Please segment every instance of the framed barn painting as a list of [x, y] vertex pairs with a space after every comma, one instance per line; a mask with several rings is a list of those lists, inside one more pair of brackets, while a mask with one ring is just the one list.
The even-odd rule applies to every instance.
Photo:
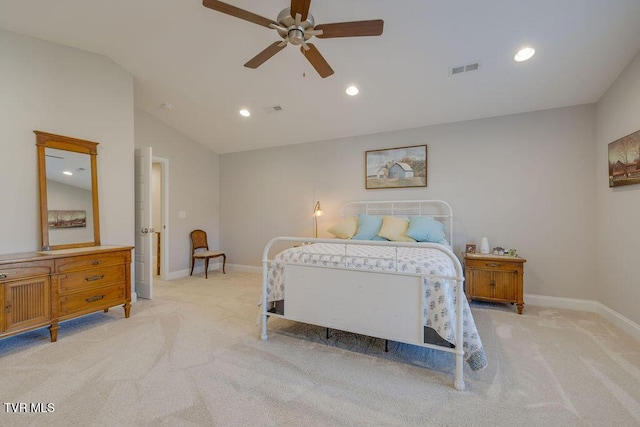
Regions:
[[368, 151], [365, 152], [365, 189], [372, 189], [423, 187], [427, 187], [427, 145], [412, 146]]
[[640, 184], [640, 130], [608, 144], [608, 159], [609, 181], [609, 187], [614, 187], [633, 184]]

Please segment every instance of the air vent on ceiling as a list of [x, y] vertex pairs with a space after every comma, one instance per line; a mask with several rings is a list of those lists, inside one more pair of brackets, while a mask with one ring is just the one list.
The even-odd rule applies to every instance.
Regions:
[[284, 110], [283, 109], [280, 105], [276, 105], [274, 106], [264, 107], [264, 111], [268, 113], [280, 112]]
[[449, 75], [451, 76], [473, 71], [479, 70], [480, 66], [479, 62], [475, 62], [469, 64], [457, 66], [453, 66], [449, 68]]

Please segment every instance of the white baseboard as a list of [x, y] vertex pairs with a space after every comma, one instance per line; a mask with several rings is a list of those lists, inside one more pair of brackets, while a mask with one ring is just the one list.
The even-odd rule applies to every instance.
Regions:
[[256, 273], [261, 274], [262, 272], [262, 267], [251, 266], [243, 265], [231, 264], [231, 271], [250, 273]]
[[[188, 277], [190, 272], [190, 269], [184, 269], [186, 270], [182, 270], [171, 272], [166, 273], [164, 280], [174, 280], [186, 277]], [[203, 272], [203, 269], [199, 269], [202, 270], [199, 272]], [[195, 270], [194, 268], [194, 272], [195, 274]]]
[[525, 305], [531, 305], [547, 307], [593, 312], [598, 312], [597, 304], [599, 304], [597, 301], [578, 299], [547, 296], [540, 295], [526, 294], [524, 296]]
[[[252, 273], [262, 273], [262, 268], [258, 267], [241, 265], [229, 264], [227, 263], [225, 266], [225, 271], [245, 272]], [[167, 273], [165, 280], [173, 280], [188, 277], [190, 274], [190, 269], [191, 268]], [[216, 262], [214, 263], [210, 263], [209, 267], [209, 271], [222, 270], [222, 262]], [[193, 274], [200, 274], [204, 273], [204, 266], [195, 266]]]
[[598, 303], [598, 309], [597, 313], [628, 334], [640, 341], [640, 325], [634, 322], [611, 309], [603, 304]]
[[547, 296], [524, 294], [525, 305], [532, 305], [553, 308], [557, 308], [574, 310], [592, 312], [598, 314], [635, 339], [640, 341], [640, 325], [634, 322], [601, 303], [597, 301]]

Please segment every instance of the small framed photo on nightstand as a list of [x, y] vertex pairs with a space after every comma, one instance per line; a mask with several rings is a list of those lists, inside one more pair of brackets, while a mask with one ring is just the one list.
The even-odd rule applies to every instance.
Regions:
[[465, 253], [470, 254], [475, 254], [476, 252], [476, 244], [466, 244], [465, 251]]

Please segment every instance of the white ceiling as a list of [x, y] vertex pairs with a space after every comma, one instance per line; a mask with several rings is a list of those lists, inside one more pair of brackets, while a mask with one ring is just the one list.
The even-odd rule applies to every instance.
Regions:
[[[383, 36], [312, 40], [336, 73], [322, 80], [295, 47], [289, 46], [254, 71], [242, 65], [279, 37], [275, 31], [202, 7], [202, 0], [0, 0], [0, 28], [106, 55], [135, 76], [135, 105], [218, 153], [224, 153], [328, 139], [565, 106], [596, 102], [640, 49], [640, 0], [312, 0], [310, 11], [318, 24], [383, 18]], [[289, 6], [288, 0], [227, 0], [233, 5], [274, 20], [281, 9]], [[517, 63], [512, 59], [518, 47], [532, 45], [537, 53], [529, 62]], [[449, 77], [449, 67], [479, 61], [481, 70]], [[362, 89], [358, 97], [347, 97], [343, 90], [353, 82]], [[238, 110], [243, 107], [253, 111], [249, 120], [238, 116]], [[265, 107], [282, 106], [282, 112], [265, 112]], [[161, 108], [166, 101], [174, 106], [170, 112]]]

